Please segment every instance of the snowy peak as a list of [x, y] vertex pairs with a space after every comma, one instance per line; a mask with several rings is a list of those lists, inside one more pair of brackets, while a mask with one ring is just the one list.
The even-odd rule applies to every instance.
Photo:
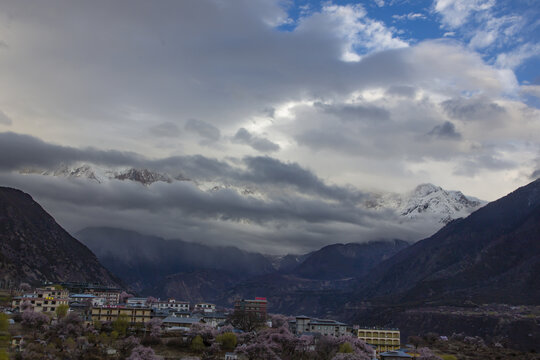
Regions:
[[466, 197], [462, 192], [446, 190], [438, 186], [427, 183], [418, 185], [415, 189], [408, 193], [404, 194], [397, 194], [393, 193], [379, 194], [369, 200], [367, 206], [374, 209], [380, 210], [389, 209], [393, 210], [402, 217], [413, 220], [416, 219], [430, 218], [445, 224], [456, 218], [465, 217], [486, 203], [485, 202]]
[[170, 183], [174, 180], [168, 175], [155, 172], [145, 169], [138, 169], [132, 168], [125, 171], [115, 174], [114, 178], [118, 180], [129, 180], [138, 182], [148, 186], [153, 183], [161, 181], [162, 182]]

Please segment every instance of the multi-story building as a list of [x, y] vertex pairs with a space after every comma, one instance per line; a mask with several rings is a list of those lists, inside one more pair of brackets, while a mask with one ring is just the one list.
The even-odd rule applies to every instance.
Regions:
[[291, 331], [295, 334], [299, 335], [305, 333], [318, 333], [322, 335], [329, 336], [335, 336], [337, 337], [345, 335], [347, 332], [347, 324], [342, 323], [334, 320], [324, 319], [320, 319], [310, 318], [306, 316], [297, 316], [294, 320], [290, 321], [289, 324]]
[[174, 299], [171, 298], [166, 301], [159, 301], [152, 305], [153, 307], [157, 307], [159, 309], [173, 309], [173, 310], [182, 312], [191, 310], [190, 309], [190, 303], [185, 301], [178, 301]]
[[130, 297], [132, 298], [128, 298], [126, 301], [127, 306], [141, 307], [145, 307], [148, 300], [148, 298], [134, 297]]
[[244, 299], [236, 301], [234, 311], [237, 312], [248, 314], [252, 313], [257, 315], [261, 319], [266, 319], [267, 313], [267, 299], [262, 297], [257, 297], [253, 300]]
[[198, 311], [209, 312], [213, 312], [216, 310], [216, 306], [215, 304], [207, 303], [199, 303], [194, 306], [194, 310]]
[[105, 306], [103, 307], [93, 307], [91, 312], [92, 316], [92, 321], [108, 322], [115, 321], [120, 315], [125, 315], [132, 324], [137, 323], [145, 323], [151, 320], [151, 308], [143, 307], [136, 307], [114, 306]]
[[68, 300], [69, 292], [66, 290], [50, 286], [43, 288], [39, 288], [34, 291], [34, 293], [28, 294], [21, 296], [14, 297], [12, 301], [12, 309], [20, 311], [23, 303], [27, 303], [32, 306], [34, 312], [48, 312], [53, 313], [61, 305], [68, 305], [69, 299]]
[[399, 329], [391, 328], [375, 328], [361, 327], [358, 331], [358, 337], [367, 343], [376, 347], [376, 348], [379, 353], [397, 350], [400, 349], [400, 333]]
[[110, 305], [114, 305], [119, 303], [120, 296], [120, 292], [116, 291], [111, 291], [95, 290], [91, 289], [93, 290], [87, 290], [85, 293], [94, 295], [97, 298], [103, 298], [104, 303]]

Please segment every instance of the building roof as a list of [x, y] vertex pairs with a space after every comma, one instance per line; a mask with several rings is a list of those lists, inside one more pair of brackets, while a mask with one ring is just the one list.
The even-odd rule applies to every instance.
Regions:
[[198, 323], [203, 319], [197, 318], [184, 318], [180, 317], [168, 316], [167, 318], [163, 319], [163, 323], [185, 324], [193, 324]]
[[95, 295], [89, 294], [71, 294], [70, 297], [73, 298], [95, 298]]
[[390, 351], [383, 353], [380, 354], [381, 357], [386, 357], [384, 356], [391, 357], [410, 358], [412, 358], [412, 356], [400, 350], [395, 350], [397, 351]]

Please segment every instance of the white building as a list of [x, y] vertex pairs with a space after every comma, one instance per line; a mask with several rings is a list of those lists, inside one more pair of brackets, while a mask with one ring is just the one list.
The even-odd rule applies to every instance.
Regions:
[[176, 311], [189, 311], [190, 309], [190, 303], [185, 301], [178, 301], [172, 298], [171, 298], [166, 301], [159, 301], [152, 305], [153, 307], [157, 307], [159, 309], [172, 309]]
[[216, 310], [216, 306], [215, 304], [207, 303], [200, 303], [196, 304], [194, 309], [208, 313], [210, 312], [214, 312]]
[[322, 319], [311, 318], [304, 316], [297, 316], [295, 320], [290, 321], [289, 325], [293, 333], [299, 335], [306, 332], [313, 333], [318, 333], [322, 335], [329, 336], [335, 336], [337, 337], [345, 335], [347, 332], [347, 325], [343, 323], [334, 320]]

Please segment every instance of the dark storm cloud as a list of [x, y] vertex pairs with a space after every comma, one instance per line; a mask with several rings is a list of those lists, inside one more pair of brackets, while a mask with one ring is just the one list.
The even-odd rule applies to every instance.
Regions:
[[193, 241], [200, 240], [211, 244], [228, 245], [232, 244], [250, 249], [275, 251], [277, 246], [282, 251], [297, 251], [301, 249], [312, 249], [330, 242], [366, 240], [383, 236], [413, 239], [419, 238], [418, 227], [413, 230], [407, 226], [399, 225], [395, 213], [369, 211], [350, 202], [329, 202], [317, 197], [306, 198], [294, 191], [283, 190], [277, 195], [264, 199], [243, 195], [232, 189], [223, 189], [212, 191], [202, 191], [192, 182], [155, 183], [147, 187], [135, 182], [123, 182], [114, 180], [99, 184], [88, 180], [37, 175], [28, 175], [0, 173], [0, 184], [19, 188], [29, 193], [59, 220], [61, 225], [67, 226], [69, 230], [74, 231], [86, 226], [103, 225], [128, 228], [169, 237], [179, 237]]
[[11, 118], [7, 116], [4, 112], [0, 110], [0, 124], [9, 125], [13, 124]]
[[351, 135], [335, 129], [308, 129], [295, 136], [295, 139], [299, 145], [307, 146], [313, 150], [318, 151], [326, 149], [337, 150], [346, 153], [352, 154], [359, 153], [362, 147], [358, 139]]
[[370, 105], [353, 105], [345, 104], [329, 105], [320, 103], [316, 103], [315, 106], [321, 108], [325, 112], [336, 116], [340, 119], [346, 121], [386, 121], [390, 119], [390, 112], [386, 109]]
[[159, 137], [176, 137], [180, 135], [180, 130], [176, 124], [172, 122], [166, 122], [150, 127], [149, 131], [153, 134]]
[[209, 144], [217, 142], [220, 138], [221, 134], [219, 129], [213, 125], [204, 121], [196, 119], [189, 119], [185, 125], [185, 130], [195, 133], [203, 139], [201, 143], [204, 144]]
[[516, 168], [519, 164], [515, 161], [512, 161], [499, 158], [492, 154], [482, 154], [475, 156], [473, 155], [460, 162], [453, 172], [457, 175], [474, 176], [479, 172], [483, 170], [503, 170]]
[[234, 136], [232, 141], [236, 143], [247, 145], [258, 151], [265, 153], [278, 151], [280, 149], [279, 145], [263, 137], [255, 136], [248, 131], [244, 128], [240, 128]]
[[468, 99], [462, 98], [456, 98], [444, 101], [441, 104], [445, 112], [452, 118], [466, 121], [485, 120], [489, 121], [494, 120], [496, 121], [506, 114], [505, 108], [493, 102], [486, 98], [480, 97], [473, 97]]
[[31, 136], [8, 132], [0, 134], [0, 153], [6, 154], [0, 158], [0, 169], [7, 170], [20, 170], [27, 167], [35, 167], [41, 169], [50, 169], [63, 164], [86, 162], [108, 166], [125, 166], [150, 169], [169, 173], [175, 176], [180, 173], [188, 178], [196, 180], [219, 180], [225, 183], [240, 184], [262, 184], [279, 187], [286, 185], [294, 187], [299, 193], [311, 194], [342, 201], [348, 200], [358, 201], [362, 195], [357, 191], [343, 187], [327, 185], [312, 172], [303, 168], [298, 163], [284, 163], [279, 160], [268, 157], [246, 157], [239, 162], [245, 165], [245, 169], [232, 166], [228, 163], [200, 155], [176, 156], [159, 159], [149, 159], [135, 153], [120, 152], [115, 150], [103, 151], [89, 148], [81, 149], [50, 144]]
[[99, 150], [93, 148], [79, 149], [71, 147], [50, 144], [31, 136], [18, 134], [11, 132], [0, 133], [0, 154], [2, 154], [0, 161], [0, 169], [9, 170], [19, 169], [22, 167], [49, 167], [56, 166], [61, 163], [71, 163], [77, 161], [85, 161], [100, 164], [117, 166], [135, 164], [141, 164], [144, 158], [132, 152], [124, 152], [112, 150], [107, 151]]
[[243, 160], [247, 164], [248, 172], [242, 178], [251, 182], [256, 183], [284, 185], [290, 185], [295, 187], [298, 192], [309, 193], [324, 197], [347, 202], [357, 202], [363, 198], [363, 194], [355, 189], [348, 189], [343, 187], [333, 186], [328, 186], [312, 172], [303, 168], [298, 163], [284, 163], [276, 159], [268, 157], [248, 157]]
[[401, 86], [397, 85], [393, 85], [388, 88], [385, 93], [388, 96], [397, 96], [409, 98], [414, 98], [416, 95], [417, 91], [414, 87], [410, 86], [402, 85]]
[[461, 139], [461, 134], [455, 130], [455, 125], [449, 121], [445, 121], [442, 125], [437, 125], [427, 134], [430, 136], [443, 139], [457, 140]]

